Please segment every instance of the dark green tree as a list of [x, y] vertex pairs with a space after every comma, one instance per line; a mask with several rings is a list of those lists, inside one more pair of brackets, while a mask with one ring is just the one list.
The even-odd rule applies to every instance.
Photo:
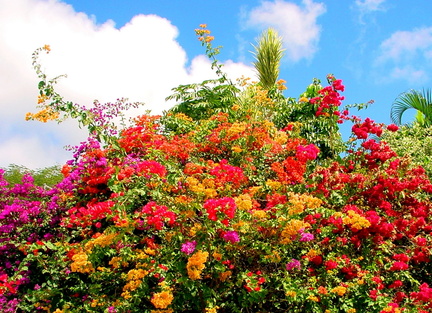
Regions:
[[14, 185], [22, 182], [23, 177], [27, 174], [31, 175], [33, 177], [35, 185], [45, 187], [51, 187], [55, 185], [61, 181], [63, 177], [60, 170], [60, 166], [56, 165], [34, 170], [33, 170], [21, 165], [11, 164], [7, 167], [2, 169], [6, 172], [4, 172], [4, 177], [9, 184]]

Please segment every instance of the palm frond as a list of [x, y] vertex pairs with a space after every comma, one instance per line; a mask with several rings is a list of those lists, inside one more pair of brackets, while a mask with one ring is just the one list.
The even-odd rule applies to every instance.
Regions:
[[[422, 119], [423, 117], [425, 125], [430, 125], [432, 121], [432, 94], [431, 90], [427, 89], [420, 92], [415, 90], [411, 90], [400, 94], [393, 104], [392, 106], [390, 115], [393, 122], [398, 125], [402, 125], [402, 117], [405, 112], [410, 109], [414, 109], [423, 114]], [[421, 120], [421, 118], [418, 119]]]

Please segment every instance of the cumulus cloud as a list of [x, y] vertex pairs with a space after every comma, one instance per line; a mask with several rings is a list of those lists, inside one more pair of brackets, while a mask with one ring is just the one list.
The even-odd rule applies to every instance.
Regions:
[[[47, 166], [65, 161], [64, 145], [70, 144], [75, 145], [85, 139], [85, 133], [76, 130], [76, 125], [72, 123], [57, 124], [53, 122], [45, 124], [24, 121], [25, 112], [35, 112], [38, 79], [31, 66], [31, 54], [37, 48], [49, 43], [52, 50], [50, 54], [41, 57], [42, 67], [50, 77], [67, 73], [67, 78], [60, 79], [58, 89], [65, 99], [84, 105], [91, 105], [94, 99], [104, 102], [113, 102], [118, 98], [126, 97], [133, 101], [145, 102], [144, 109], [151, 109], [153, 113], [158, 114], [172, 106], [163, 99], [171, 93], [171, 88], [181, 84], [201, 81], [215, 75], [210, 68], [210, 62], [202, 55], [191, 60], [191, 67], [187, 66], [187, 55], [176, 39], [180, 31], [168, 19], [154, 15], [137, 15], [121, 28], [116, 28], [114, 21], [108, 21], [102, 24], [96, 24], [94, 18], [82, 13], [76, 12], [72, 6], [57, 0], [0, 0], [0, 83], [0, 106], [2, 113], [2, 123], [0, 127], [0, 166], [6, 166], [11, 163], [26, 165]], [[252, 68], [243, 64], [227, 61], [224, 69], [230, 77], [252, 74]]]
[[[405, 80], [411, 83], [425, 83], [429, 78], [428, 73], [432, 67], [431, 59], [432, 53], [432, 27], [416, 28], [411, 31], [398, 31], [394, 33], [387, 39], [382, 42], [379, 49], [379, 54], [376, 59], [375, 64], [377, 68], [388, 66], [392, 68], [390, 71], [392, 79], [400, 79]], [[421, 68], [417, 65], [421, 63]]]
[[294, 3], [280, 0], [273, 1], [263, 1], [261, 5], [253, 9], [247, 13], [246, 27], [262, 30], [269, 27], [275, 28], [283, 38], [286, 55], [291, 61], [296, 62], [304, 58], [309, 59], [313, 57], [317, 50], [318, 43], [320, 36], [321, 28], [317, 22], [318, 17], [326, 11], [325, 5], [311, 0], [303, 0], [301, 6]]
[[380, 60], [384, 61], [389, 60], [400, 61], [404, 59], [411, 58], [419, 54], [423, 55], [431, 52], [432, 50], [432, 27], [427, 27], [423, 28], [419, 28], [412, 31], [398, 31], [392, 34], [389, 38], [382, 42], [381, 47], [381, 53]]

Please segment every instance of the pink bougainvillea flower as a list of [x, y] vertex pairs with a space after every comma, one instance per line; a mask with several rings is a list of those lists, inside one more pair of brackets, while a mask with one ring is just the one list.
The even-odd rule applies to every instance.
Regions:
[[235, 243], [240, 241], [240, 239], [238, 233], [235, 231], [226, 231], [223, 235], [223, 239], [228, 242]]
[[188, 255], [192, 254], [195, 250], [197, 243], [196, 241], [188, 241], [184, 243], [183, 243], [181, 248], [181, 252], [182, 252]]
[[299, 269], [301, 268], [301, 264], [299, 260], [295, 259], [293, 259], [288, 263], [286, 265], [286, 270], [290, 271], [291, 270], [295, 269]]

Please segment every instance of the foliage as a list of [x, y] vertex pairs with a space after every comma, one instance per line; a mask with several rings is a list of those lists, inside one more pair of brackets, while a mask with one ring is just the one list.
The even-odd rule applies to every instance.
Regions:
[[432, 126], [432, 90], [424, 90], [421, 92], [414, 90], [410, 90], [410, 91], [402, 93], [396, 100], [393, 104], [391, 110], [391, 117], [393, 122], [398, 125], [402, 125], [402, 117], [406, 110], [411, 109], [417, 110], [416, 119], [417, 123], [425, 127]]
[[12, 164], [2, 170], [4, 170], [3, 178], [9, 183], [13, 185], [21, 183], [23, 178], [26, 174], [31, 176], [34, 180], [34, 184], [37, 186], [47, 187], [51, 187], [55, 185], [61, 181], [63, 177], [60, 171], [61, 167], [57, 165], [39, 169], [33, 170], [26, 168], [26, 167], [14, 164]]
[[36, 49], [32, 56], [32, 63], [36, 73], [40, 81], [38, 84], [39, 93], [38, 100], [38, 105], [41, 110], [35, 113], [26, 113], [26, 120], [34, 120], [44, 122], [55, 120], [61, 122], [68, 118], [76, 119], [79, 123], [79, 126], [87, 128], [89, 134], [97, 136], [99, 140], [107, 142], [118, 132], [118, 127], [114, 118], [120, 123], [120, 127], [126, 127], [126, 122], [123, 112], [131, 108], [138, 108], [143, 103], [128, 103], [126, 99], [118, 99], [113, 103], [100, 104], [97, 100], [90, 109], [84, 106], [80, 106], [69, 101], [65, 101], [61, 95], [57, 93], [54, 87], [62, 77], [66, 77], [66, 75], [61, 75], [49, 80], [47, 76], [41, 69], [41, 65], [39, 61], [40, 53], [44, 51], [48, 54], [51, 50], [49, 45]]
[[[175, 115], [180, 113], [186, 115], [194, 120], [199, 120], [208, 118], [214, 114], [220, 112], [226, 112], [229, 107], [233, 105], [234, 100], [239, 90], [232, 82], [222, 70], [222, 66], [216, 58], [220, 51], [220, 47], [214, 48], [211, 44], [214, 38], [210, 33], [205, 24], [201, 24], [199, 28], [195, 30], [199, 40], [206, 49], [206, 54], [212, 62], [211, 68], [216, 72], [219, 78], [202, 81], [202, 83], [194, 84], [181, 85], [173, 89], [174, 93], [165, 100], [175, 100], [177, 103], [169, 112]], [[168, 117], [165, 123], [168, 130], [176, 130], [175, 122], [170, 122]]]
[[318, 146], [321, 152], [319, 158], [322, 160], [335, 158], [346, 148], [343, 142], [338, 125], [351, 118], [348, 117], [349, 112], [345, 109], [339, 109], [344, 97], [339, 94], [345, 90], [341, 80], [337, 79], [332, 75], [328, 75], [327, 79], [330, 86], [323, 88], [321, 84], [320, 80], [316, 79], [309, 85], [304, 93], [299, 97], [298, 101], [293, 98], [288, 98], [286, 104], [278, 107], [274, 120], [276, 126], [282, 128], [291, 123], [297, 125], [300, 129], [300, 135], [308, 141]]
[[421, 165], [425, 170], [427, 175], [432, 179], [432, 127], [427, 127], [415, 122], [408, 125], [404, 125], [400, 127], [399, 131], [395, 132], [386, 130], [381, 138], [399, 155], [407, 157], [409, 162], [415, 165]]
[[308, 115], [334, 123], [335, 117], [353, 120], [351, 147], [346, 156], [315, 163], [322, 151], [303, 137], [297, 122], [277, 127], [280, 112], [268, 109], [284, 102], [278, 88], [273, 98], [257, 84], [249, 84], [225, 112], [216, 112], [207, 118], [195, 120], [181, 113], [173, 114], [178, 127], [168, 132], [163, 117], [146, 115], [136, 118], [133, 125], [125, 127], [104, 142], [96, 134], [77, 147], [72, 159], [61, 169], [65, 178], [49, 192], [35, 187], [28, 175], [21, 185], [9, 186], [0, 175], [0, 249], [5, 257], [0, 258], [0, 308], [5, 312], [147, 312], [151, 313], [178, 312], [429, 312], [432, 307], [431, 246], [432, 237], [431, 204], [432, 185], [421, 166], [414, 166], [396, 154], [385, 142], [370, 138], [382, 136], [383, 126], [369, 119], [363, 121], [334, 113], [342, 100], [338, 92], [343, 90], [342, 82], [331, 77], [327, 87], [312, 86], [297, 104], [316, 108]]
[[257, 46], [254, 46], [255, 50], [254, 56], [256, 60], [254, 63], [255, 68], [258, 74], [259, 81], [263, 88], [268, 90], [272, 88], [275, 84], [279, 76], [280, 61], [283, 55], [282, 42], [282, 38], [278, 34], [276, 30], [270, 28], [265, 31], [261, 36], [258, 41]]

